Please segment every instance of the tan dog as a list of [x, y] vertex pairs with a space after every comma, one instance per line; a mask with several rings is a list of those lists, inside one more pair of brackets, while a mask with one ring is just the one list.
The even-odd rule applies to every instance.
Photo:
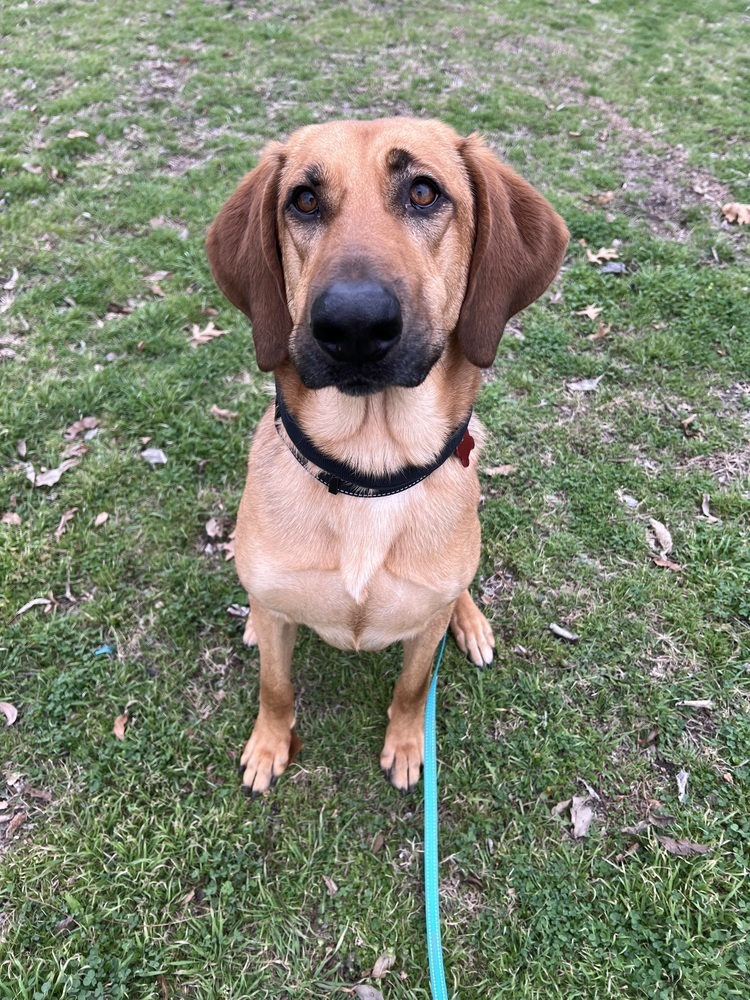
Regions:
[[[259, 424], [250, 453], [247, 483], [239, 510], [235, 550], [238, 573], [252, 603], [244, 640], [260, 649], [260, 710], [242, 757], [244, 787], [253, 794], [266, 790], [288, 765], [295, 721], [291, 660], [298, 624], [307, 625], [337, 648], [377, 650], [399, 640], [404, 644], [403, 669], [395, 687], [380, 764], [396, 787], [405, 791], [418, 781], [423, 754], [423, 712], [435, 649], [449, 622], [460, 648], [478, 665], [491, 662], [494, 644], [491, 629], [468, 593], [480, 555], [479, 486], [471, 435], [482, 436], [476, 420], [462, 436], [481, 382], [480, 368], [491, 366], [506, 320], [541, 295], [558, 271], [569, 237], [562, 221], [535, 190], [495, 158], [478, 137], [462, 138], [441, 123], [410, 118], [309, 126], [293, 134], [286, 144], [272, 143], [223, 208], [208, 233], [207, 248], [213, 274], [224, 295], [251, 318], [258, 367], [274, 373], [284, 412], [271, 407]], [[440, 456], [442, 464], [409, 488], [395, 489], [435, 464]]]

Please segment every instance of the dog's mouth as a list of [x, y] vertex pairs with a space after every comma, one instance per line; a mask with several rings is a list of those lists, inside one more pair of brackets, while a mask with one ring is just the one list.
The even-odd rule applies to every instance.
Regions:
[[338, 279], [325, 286], [313, 299], [307, 324], [296, 329], [291, 348], [292, 357], [303, 384], [314, 389], [332, 386], [349, 395], [368, 395], [392, 386], [414, 387], [422, 383], [440, 355], [441, 349], [433, 345], [427, 329], [409, 322], [396, 289], [391, 284], [367, 277], [360, 279]]

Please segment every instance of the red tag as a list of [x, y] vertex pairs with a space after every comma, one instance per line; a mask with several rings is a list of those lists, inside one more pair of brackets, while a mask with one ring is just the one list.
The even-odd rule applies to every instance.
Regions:
[[475, 445], [474, 440], [467, 429], [464, 434], [464, 435], [454, 453], [460, 460], [464, 467], [469, 467], [469, 456]]

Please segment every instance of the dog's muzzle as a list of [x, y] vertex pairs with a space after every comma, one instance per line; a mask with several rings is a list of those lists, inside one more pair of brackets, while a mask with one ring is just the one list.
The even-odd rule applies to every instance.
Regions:
[[394, 293], [378, 281], [364, 279], [333, 282], [319, 294], [313, 303], [311, 311], [311, 333], [318, 345], [333, 361], [356, 366], [381, 361], [401, 339], [403, 322], [400, 302]]

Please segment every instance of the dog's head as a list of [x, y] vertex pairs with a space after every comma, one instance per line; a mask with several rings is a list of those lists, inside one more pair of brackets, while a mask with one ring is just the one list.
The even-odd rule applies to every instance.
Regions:
[[311, 389], [331, 386], [358, 396], [392, 386], [419, 386], [454, 335], [467, 359], [479, 368], [491, 365], [506, 321], [541, 295], [557, 273], [568, 241], [565, 225], [546, 200], [509, 168], [500, 163], [477, 136], [464, 139], [439, 122], [414, 119], [388, 119], [365, 122], [345, 121], [306, 127], [293, 134], [286, 144], [272, 143], [223, 208], [208, 233], [207, 248], [213, 275], [227, 298], [251, 319], [258, 367], [269, 372], [290, 357], [303, 383]]

